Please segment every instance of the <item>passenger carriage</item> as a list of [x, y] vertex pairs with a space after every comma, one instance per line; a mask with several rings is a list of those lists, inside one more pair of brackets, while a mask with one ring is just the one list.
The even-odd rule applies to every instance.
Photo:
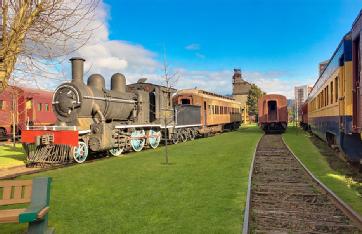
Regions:
[[263, 96], [259, 98], [258, 103], [258, 123], [261, 129], [267, 133], [274, 132], [284, 132], [287, 128], [288, 121], [287, 100], [285, 96], [276, 94], [269, 94]]
[[52, 99], [53, 93], [48, 91], [43, 90], [12, 86], [8, 86], [0, 96], [0, 138], [4, 138], [13, 133], [13, 126], [15, 122], [15, 133], [18, 134], [23, 130], [24, 130], [26, 125], [32, 125], [43, 126], [55, 124], [56, 118], [52, 110]]
[[360, 24], [361, 18], [355, 22], [352, 32], [345, 35], [315, 84], [308, 98], [308, 124], [314, 133], [333, 147], [339, 147], [346, 155], [349, 161], [358, 162], [362, 159], [362, 152], [361, 129], [360, 125], [362, 116], [360, 103], [359, 99], [360, 95], [358, 86], [361, 74], [357, 71], [362, 64], [358, 55], [360, 51], [359, 45], [360, 41], [359, 32], [357, 37], [356, 30], [361, 33], [361, 27], [356, 24]]

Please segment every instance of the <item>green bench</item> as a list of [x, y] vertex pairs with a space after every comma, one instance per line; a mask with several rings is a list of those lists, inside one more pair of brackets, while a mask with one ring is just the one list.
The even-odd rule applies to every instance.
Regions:
[[0, 181], [0, 206], [6, 206], [10, 205], [30, 203], [30, 205], [26, 208], [20, 208], [12, 209], [14, 208], [2, 209], [0, 211], [0, 223], [29, 223], [28, 229], [28, 233], [36, 234], [45, 233], [53, 233], [54, 229], [48, 227], [48, 216], [50, 196], [50, 190], [51, 178], [47, 177], [42, 177], [31, 180], [8, 180]]

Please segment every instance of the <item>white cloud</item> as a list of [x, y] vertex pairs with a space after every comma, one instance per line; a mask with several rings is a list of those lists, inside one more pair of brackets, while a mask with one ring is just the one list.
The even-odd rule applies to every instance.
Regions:
[[[107, 22], [109, 14], [109, 8], [102, 1], [96, 11], [96, 20], [93, 25], [100, 25], [95, 33], [86, 45], [72, 55], [86, 58], [85, 69], [85, 77], [93, 73], [98, 73], [105, 77], [106, 81], [106, 86], [109, 87], [110, 78], [114, 73], [119, 72], [125, 74], [128, 83], [136, 82], [139, 78], [144, 77], [148, 78], [148, 82], [159, 84], [163, 83], [161, 72], [161, 64], [157, 59], [157, 54], [147, 49], [140, 45], [125, 41], [119, 40], [110, 40]], [[231, 94], [232, 90], [232, 81], [233, 69], [216, 71], [204, 70], [193, 70], [182, 68], [175, 68], [180, 78], [175, 87], [180, 89], [187, 88], [198, 88], [222, 94]], [[268, 93], [277, 93], [285, 95], [289, 98], [293, 98], [293, 94], [294, 86], [313, 82], [312, 78], [308, 81], [287, 80], [282, 72], [267, 72], [243, 71], [244, 79], [259, 86], [264, 91]], [[66, 80], [70, 80], [70, 66], [67, 60], [63, 63], [60, 75]], [[186, 46], [185, 49], [193, 51], [200, 51], [200, 45], [195, 43]], [[62, 80], [52, 78], [52, 84], [42, 82], [44, 87], [57, 86]], [[195, 53], [196, 56], [202, 59], [206, 56], [200, 53]]]
[[[232, 81], [233, 71], [231, 70], [210, 71], [206, 70], [194, 70], [178, 69], [181, 78], [177, 84], [177, 88], [197, 88], [206, 90], [226, 95], [232, 93]], [[247, 82], [253, 83], [260, 87], [264, 92], [269, 93], [273, 93], [285, 95], [288, 98], [294, 98], [294, 87], [300, 85], [312, 83], [314, 79], [302, 80], [287, 80], [283, 77], [285, 74], [281, 72], [265, 72], [247, 71], [243, 73], [243, 77]]]
[[207, 57], [203, 54], [199, 53], [195, 53], [196, 57], [201, 58], [199, 59], [203, 59]]
[[200, 45], [196, 43], [193, 43], [188, 45], [184, 48], [187, 50], [200, 50]]

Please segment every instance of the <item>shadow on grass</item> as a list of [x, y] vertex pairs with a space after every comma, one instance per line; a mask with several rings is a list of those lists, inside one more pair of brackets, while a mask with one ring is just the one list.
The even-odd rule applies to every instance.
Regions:
[[263, 131], [256, 125], [243, 125], [238, 129], [235, 131], [238, 132], [245, 134], [246, 133], [260, 133]]
[[[355, 188], [359, 194], [362, 194], [362, 173], [359, 173], [359, 169], [355, 166], [342, 159], [343, 157], [340, 153], [333, 150], [328, 144], [312, 133], [308, 133], [301, 129], [296, 127], [289, 129], [296, 134], [306, 134], [306, 135], [317, 149], [321, 155], [325, 158], [330, 168], [342, 175], [344, 175], [352, 181], [358, 182], [355, 184], [351, 183], [350, 186]], [[329, 175], [327, 176], [333, 177], [333, 175]]]
[[7, 145], [7, 144], [1, 146], [0, 158], [6, 158], [19, 161], [24, 161], [25, 159], [25, 154], [22, 147], [20, 146], [19, 145], [14, 148], [12, 145]]

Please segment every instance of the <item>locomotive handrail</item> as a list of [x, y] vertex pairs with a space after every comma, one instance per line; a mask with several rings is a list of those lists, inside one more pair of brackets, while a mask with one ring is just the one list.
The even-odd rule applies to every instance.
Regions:
[[133, 100], [129, 100], [117, 98], [111, 98], [97, 97], [87, 96], [83, 96], [83, 98], [88, 99], [94, 100], [109, 101], [123, 103], [131, 103], [133, 104], [137, 102], [138, 101]]

